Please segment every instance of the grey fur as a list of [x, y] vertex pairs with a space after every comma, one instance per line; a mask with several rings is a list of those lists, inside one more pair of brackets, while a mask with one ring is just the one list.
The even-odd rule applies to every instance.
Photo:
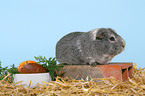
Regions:
[[65, 36], [59, 40], [56, 46], [56, 59], [57, 59], [59, 63], [76, 64], [85, 64], [89, 63], [91, 65], [103, 64], [107, 64], [114, 56], [118, 54], [124, 50], [125, 44], [124, 40], [113, 30], [110, 28], [101, 28], [99, 29], [95, 29], [88, 32], [73, 32]]

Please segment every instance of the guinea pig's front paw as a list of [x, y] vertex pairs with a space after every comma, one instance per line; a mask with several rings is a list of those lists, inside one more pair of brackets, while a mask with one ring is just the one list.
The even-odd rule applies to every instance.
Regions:
[[94, 62], [90, 64], [93, 68], [94, 67], [100, 64], [96, 62]]
[[97, 62], [94, 62], [89, 64], [94, 67], [98, 65], [103, 65], [105, 64], [101, 64]]

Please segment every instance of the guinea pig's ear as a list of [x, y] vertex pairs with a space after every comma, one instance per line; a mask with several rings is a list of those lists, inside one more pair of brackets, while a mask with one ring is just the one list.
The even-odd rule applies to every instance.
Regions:
[[96, 40], [102, 40], [104, 38], [101, 36], [96, 36]]
[[104, 28], [102, 28], [98, 30], [98, 34], [96, 36], [96, 40], [102, 40], [106, 35], [106, 31], [108, 31]]
[[106, 33], [102, 33], [96, 36], [96, 40], [102, 40], [104, 38], [105, 34]]

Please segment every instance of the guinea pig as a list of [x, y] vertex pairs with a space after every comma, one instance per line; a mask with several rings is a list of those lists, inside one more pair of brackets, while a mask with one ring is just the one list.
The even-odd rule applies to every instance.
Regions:
[[125, 42], [113, 29], [109, 28], [98, 28], [100, 29], [95, 29], [88, 32], [73, 32], [69, 34], [68, 34], [60, 39], [57, 43], [56, 48], [56, 59], [57, 59], [59, 63], [74, 64], [89, 64], [95, 66], [93, 65], [101, 64], [105, 64], [109, 63], [114, 56], [120, 53], [124, 50], [125, 46]]

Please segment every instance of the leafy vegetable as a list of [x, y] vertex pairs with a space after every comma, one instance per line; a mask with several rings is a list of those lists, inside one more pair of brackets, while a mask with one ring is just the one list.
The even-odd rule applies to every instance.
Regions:
[[[57, 75], [56, 76], [56, 72], [61, 71], [61, 69], [63, 66], [63, 64], [57, 64], [57, 60], [56, 59], [51, 57], [48, 59], [44, 56], [43, 58], [42, 56], [36, 57], [34, 55], [34, 57], [38, 62], [37, 63], [42, 65], [42, 66], [46, 68], [47, 72], [49, 72], [49, 74], [50, 74], [52, 79], [54, 80]], [[9, 66], [11, 67], [9, 69], [8, 66], [4, 67], [4, 69], [1, 65], [1, 61], [0, 63], [0, 80], [2, 80], [6, 75], [7, 77], [8, 73], [11, 73], [11, 75], [9, 76], [10, 77], [4, 80], [8, 81], [9, 79], [9, 82], [13, 82], [13, 74], [19, 74], [18, 69], [14, 64]]]
[[5, 79], [6, 81], [13, 82], [13, 74], [15, 74], [19, 73], [17, 67], [16, 68], [14, 64], [9, 66], [11, 66], [8, 70], [8, 66], [3, 68], [2, 69], [1, 63], [0, 61], [0, 80], [2, 80], [6, 75], [7, 77], [8, 73], [12, 74], [8, 77], [10, 78]]
[[11, 68], [7, 69], [8, 72], [14, 74], [20, 73], [18, 71], [18, 70], [17, 66], [16, 68], [14, 64], [9, 66], [11, 66]]
[[58, 76], [56, 75], [56, 71], [61, 71], [61, 69], [63, 66], [63, 64], [58, 64], [57, 66], [57, 60], [56, 59], [51, 57], [48, 59], [44, 56], [43, 58], [42, 56], [36, 57], [34, 55], [34, 57], [38, 62], [37, 63], [42, 65], [42, 66], [46, 68], [47, 72], [49, 72], [49, 74], [50, 74], [52, 79], [54, 80], [55, 78], [54, 77]]
[[1, 63], [0, 61], [0, 80], [1, 80], [8, 74], [7, 70], [8, 66], [3, 68], [2, 69]]

